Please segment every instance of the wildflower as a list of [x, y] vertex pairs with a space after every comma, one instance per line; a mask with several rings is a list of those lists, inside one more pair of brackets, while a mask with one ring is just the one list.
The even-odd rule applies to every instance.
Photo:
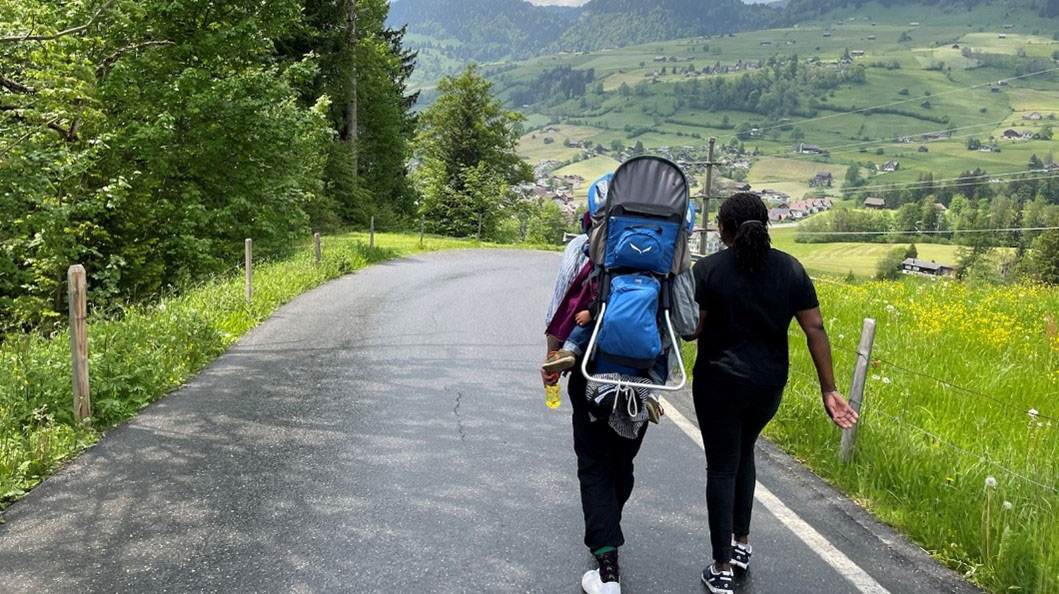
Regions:
[[873, 374], [872, 377], [873, 380], [880, 380], [881, 378], [879, 375], [875, 374]]
[[1010, 510], [1013, 508], [1013, 504], [1009, 501], [1004, 501], [1002, 505], [1005, 510]]
[[845, 337], [845, 335], [843, 334], [839, 334], [838, 338], [840, 339], [844, 339]]
[[1039, 413], [1036, 408], [1032, 408], [1027, 411], [1027, 412], [1031, 419], [1036, 420], [1037, 417]]
[[886, 377], [884, 377], [883, 376], [882, 381], [884, 384], [890, 384], [891, 382], [890, 378]]
[[897, 310], [896, 309], [893, 305], [887, 305], [885, 309], [886, 309], [887, 312], [893, 313]]
[[945, 479], [946, 484], [950, 485], [950, 486], [954, 484], [955, 480], [955, 478], [950, 476], [946, 476]]
[[996, 488], [997, 484], [997, 481], [995, 477], [990, 475], [985, 478], [985, 488]]
[[166, 307], [165, 303], [160, 303], [158, 306], [158, 310], [162, 312], [165, 312], [167, 308]]

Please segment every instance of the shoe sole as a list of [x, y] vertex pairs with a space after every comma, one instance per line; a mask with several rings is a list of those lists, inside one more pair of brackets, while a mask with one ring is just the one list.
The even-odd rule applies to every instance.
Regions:
[[730, 562], [733, 567], [744, 572], [748, 571], [749, 563], [741, 563], [733, 559]]
[[724, 589], [716, 588], [710, 585], [704, 576], [699, 576], [702, 582], [712, 594], [734, 594], [734, 591], [729, 589], [729, 590]]
[[549, 362], [542, 364], [541, 369], [547, 373], [562, 371], [572, 368], [576, 364], [576, 360], [572, 359], [560, 359], [558, 360]]

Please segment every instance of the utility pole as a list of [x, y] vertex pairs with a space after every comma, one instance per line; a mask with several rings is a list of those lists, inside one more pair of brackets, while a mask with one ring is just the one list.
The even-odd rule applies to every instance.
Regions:
[[700, 232], [700, 242], [699, 246], [701, 255], [707, 255], [707, 245], [709, 225], [709, 207], [712, 194], [712, 187], [714, 163], [714, 157], [716, 138], [710, 137], [708, 141], [708, 153], [706, 167], [706, 184], [703, 191], [702, 208], [702, 229]]

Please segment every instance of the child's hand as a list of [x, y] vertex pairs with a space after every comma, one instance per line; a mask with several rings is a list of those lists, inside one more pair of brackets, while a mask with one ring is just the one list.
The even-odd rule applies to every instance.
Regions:
[[592, 319], [590, 313], [586, 310], [578, 312], [575, 316], [575, 322], [580, 326], [584, 326], [590, 323]]

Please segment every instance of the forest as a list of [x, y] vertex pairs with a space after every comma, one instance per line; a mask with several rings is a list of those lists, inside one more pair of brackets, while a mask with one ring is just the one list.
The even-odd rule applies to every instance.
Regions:
[[66, 267], [79, 262], [89, 271], [90, 300], [95, 308], [112, 309], [218, 274], [239, 262], [244, 238], [253, 237], [256, 255], [278, 256], [312, 232], [365, 224], [372, 215], [383, 229], [415, 217], [415, 197], [405, 172], [416, 121], [410, 110], [417, 97], [404, 87], [416, 55], [405, 48], [403, 30], [385, 26], [389, 3], [382, 0], [271, 0], [265, 3], [247, 0], [165, 2], [158, 0], [0, 0], [0, 213], [0, 332], [56, 326], [64, 309]]

